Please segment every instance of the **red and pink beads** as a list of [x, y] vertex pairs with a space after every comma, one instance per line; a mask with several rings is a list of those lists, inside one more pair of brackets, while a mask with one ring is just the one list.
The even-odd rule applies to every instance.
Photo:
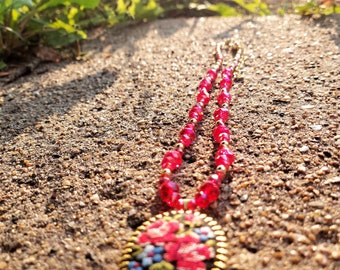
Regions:
[[[166, 152], [161, 163], [163, 171], [159, 179], [159, 197], [170, 207], [177, 209], [188, 209], [193, 210], [197, 208], [207, 208], [210, 204], [218, 199], [220, 192], [220, 187], [221, 183], [225, 177], [226, 172], [233, 163], [235, 159], [234, 155], [228, 146], [230, 141], [230, 132], [228, 128], [225, 124], [228, 120], [229, 116], [229, 112], [228, 107], [231, 101], [230, 91], [232, 87], [232, 83], [233, 73], [240, 59], [240, 52], [237, 53], [232, 66], [221, 70], [223, 58], [220, 48], [217, 46], [216, 57], [216, 68], [210, 69], [207, 73], [206, 77], [202, 79], [198, 87], [198, 93], [196, 97], [196, 104], [188, 111], [189, 121], [179, 133], [179, 140], [176, 149]], [[196, 128], [198, 123], [203, 120], [204, 112], [204, 107], [208, 105], [210, 98], [209, 92], [213, 90], [213, 85], [218, 75], [218, 71], [221, 71], [221, 80], [219, 83], [220, 92], [217, 97], [217, 104], [220, 106], [214, 111], [213, 116], [216, 123], [212, 136], [216, 142], [220, 144], [216, 152], [215, 159], [216, 171], [200, 186], [196, 195], [191, 199], [185, 199], [181, 198], [179, 185], [173, 181], [173, 174], [175, 170], [179, 169], [183, 161], [182, 158], [184, 149], [192, 144], [196, 138]]]

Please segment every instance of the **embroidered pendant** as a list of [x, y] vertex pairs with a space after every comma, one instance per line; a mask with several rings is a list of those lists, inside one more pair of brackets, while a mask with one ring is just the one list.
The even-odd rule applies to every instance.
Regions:
[[146, 269], [153, 270], [197, 270], [210, 269], [215, 270], [222, 269], [226, 269], [227, 253], [227, 246], [226, 237], [220, 225], [212, 218], [200, 212], [186, 211], [181, 210], [179, 211], [173, 211], [160, 214], [143, 223], [135, 232], [125, 247], [120, 266], [120, 270], [142, 270]]

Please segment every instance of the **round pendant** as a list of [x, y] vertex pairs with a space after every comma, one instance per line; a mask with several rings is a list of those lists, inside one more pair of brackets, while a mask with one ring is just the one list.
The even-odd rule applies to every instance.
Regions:
[[226, 269], [227, 253], [227, 246], [226, 237], [220, 225], [212, 218], [201, 212], [183, 211], [173, 211], [160, 214], [143, 223], [134, 233], [130, 240], [125, 247], [120, 265], [120, 270], [142, 270], [146, 269], [153, 270], [197, 270], [210, 269], [215, 270], [222, 269]]

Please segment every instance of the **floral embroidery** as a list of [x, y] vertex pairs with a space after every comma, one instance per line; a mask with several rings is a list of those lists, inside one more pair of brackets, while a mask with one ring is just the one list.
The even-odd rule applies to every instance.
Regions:
[[215, 257], [216, 236], [214, 232], [204, 221], [201, 217], [190, 212], [186, 212], [181, 214], [165, 216], [157, 220], [147, 223], [149, 224], [138, 232], [140, 232], [133, 244], [130, 258], [125, 269], [134, 270], [145, 270], [143, 269], [156, 270], [160, 269], [169, 270], [202, 270], [209, 269]]

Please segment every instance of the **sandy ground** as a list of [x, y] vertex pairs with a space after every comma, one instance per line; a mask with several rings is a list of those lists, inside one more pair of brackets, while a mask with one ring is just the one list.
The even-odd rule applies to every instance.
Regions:
[[[293, 16], [273, 17], [255, 18], [203, 18], [163, 20], [132, 26], [103, 30], [95, 30], [82, 48], [88, 52], [86, 61], [47, 64], [39, 71], [0, 88], [0, 269], [117, 269], [121, 248], [134, 229], [152, 215], [168, 209], [157, 199], [156, 186], [162, 155], [176, 143], [179, 129], [186, 123], [187, 111], [194, 104], [195, 90], [200, 80], [213, 62], [214, 43], [232, 37], [242, 41], [246, 51], [243, 82], [236, 83], [232, 91], [233, 97], [229, 126], [232, 132], [232, 147], [236, 155], [236, 161], [227, 180], [223, 186], [219, 202], [208, 210], [208, 214], [216, 218], [225, 230], [229, 244], [228, 269], [340, 269], [340, 127], [340, 15], [314, 21]], [[212, 111], [216, 105], [212, 102], [207, 108], [208, 116], [200, 127], [197, 143], [187, 151], [184, 165], [178, 176], [185, 193], [191, 194], [213, 169]]]

